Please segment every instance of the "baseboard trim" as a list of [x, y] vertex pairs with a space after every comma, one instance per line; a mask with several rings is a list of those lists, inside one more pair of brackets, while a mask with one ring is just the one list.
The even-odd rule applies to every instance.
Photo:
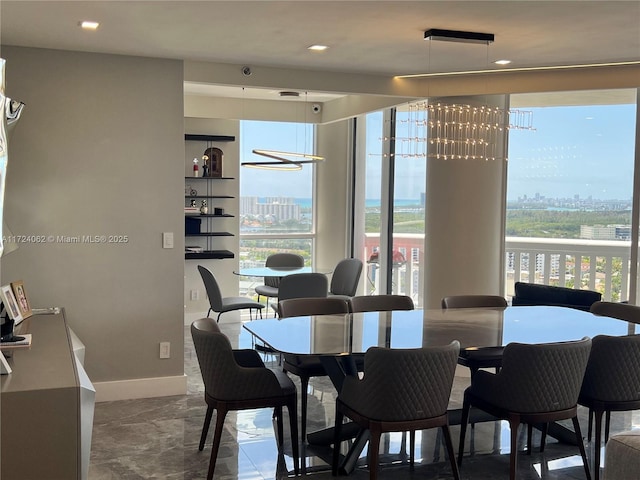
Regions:
[[100, 402], [169, 396], [186, 394], [187, 390], [187, 375], [178, 375], [180, 376], [148, 378], [133, 379], [117, 381], [99, 382], [93, 383], [96, 393], [96, 402]]

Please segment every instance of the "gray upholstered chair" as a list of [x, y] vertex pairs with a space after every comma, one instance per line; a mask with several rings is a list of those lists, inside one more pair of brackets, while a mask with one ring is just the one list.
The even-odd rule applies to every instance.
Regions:
[[592, 426], [592, 420], [595, 413], [594, 474], [595, 479], [599, 479], [600, 455], [600, 448], [602, 437], [602, 416], [606, 413], [604, 443], [608, 441], [611, 411], [628, 411], [640, 409], [640, 335], [614, 336], [598, 335], [593, 338], [591, 351], [580, 393], [578, 403], [589, 409], [589, 424], [588, 439], [591, 440]]
[[[577, 442], [583, 461], [587, 479], [591, 478], [577, 415], [577, 402], [591, 347], [591, 340], [586, 337], [579, 341], [538, 344], [509, 343], [504, 349], [502, 367], [499, 373], [495, 374], [480, 370], [472, 379], [471, 386], [465, 390], [464, 395], [458, 459], [460, 465], [463, 457], [465, 435], [471, 407], [476, 407], [500, 419], [509, 420], [511, 434], [510, 465], [510, 479], [515, 480], [517, 468], [517, 447], [518, 429], [521, 423], [532, 424], [543, 424], [541, 451], [544, 447], [547, 423], [572, 418]], [[528, 442], [528, 453], [532, 452], [531, 429], [529, 427]]]
[[236, 310], [249, 309], [250, 313], [254, 309], [260, 311], [265, 306], [246, 297], [223, 297], [219, 286], [212, 272], [203, 266], [199, 265], [198, 268], [204, 284], [210, 305], [207, 316], [213, 311], [218, 313], [216, 321], [219, 321], [220, 317], [223, 313]]
[[351, 298], [351, 307], [353, 312], [389, 311], [396, 310], [414, 310], [414, 304], [410, 296], [402, 295], [369, 295], [365, 296], [356, 296]]
[[[480, 368], [494, 368], [499, 371], [502, 361], [502, 355], [503, 349], [500, 347], [490, 347], [471, 350], [462, 350], [458, 364], [468, 367], [472, 378]], [[456, 308], [507, 308], [507, 302], [504, 297], [493, 295], [458, 295], [443, 297], [441, 301], [441, 309]]]
[[368, 452], [370, 479], [377, 479], [379, 444], [383, 432], [410, 431], [411, 439], [410, 464], [413, 465], [414, 455], [415, 431], [440, 427], [443, 433], [446, 447], [455, 479], [459, 478], [448, 422], [447, 410], [460, 346], [456, 340], [445, 346], [434, 346], [415, 349], [391, 349], [376, 347], [370, 348], [365, 355], [364, 375], [362, 379], [355, 376], [347, 376], [336, 401], [336, 411], [332, 473], [336, 476], [339, 468], [341, 433], [344, 416], [348, 417], [361, 427], [369, 430], [370, 436]]
[[[293, 268], [297, 267], [302, 268], [304, 265], [304, 259], [301, 255], [290, 253], [277, 253], [268, 256], [265, 262], [265, 267], [289, 267]], [[260, 301], [260, 297], [262, 296], [266, 297], [268, 303], [269, 298], [277, 298], [281, 277], [264, 277], [264, 284], [255, 287], [258, 302]]]
[[[328, 297], [328, 281], [326, 275], [319, 273], [300, 273], [288, 275], [282, 278], [278, 290], [278, 302], [289, 299], [297, 298]], [[276, 313], [278, 310], [278, 304], [276, 303], [271, 305]]]
[[337, 314], [345, 314], [349, 313], [349, 305], [346, 299], [335, 297], [306, 297], [304, 298], [292, 298], [279, 301], [278, 306], [278, 316], [281, 318], [312, 315]]
[[626, 303], [622, 303], [601, 301], [597, 301], [591, 305], [590, 312], [596, 315], [610, 317], [638, 324], [640, 324], [640, 306], [633, 305]]
[[277, 418], [278, 440], [280, 451], [283, 444], [282, 406], [287, 406], [290, 423], [292, 451], [294, 459], [294, 470], [297, 475], [299, 462], [296, 404], [296, 389], [290, 378], [283, 372], [273, 371], [265, 367], [257, 352], [253, 350], [233, 350], [228, 339], [220, 330], [216, 322], [209, 318], [204, 318], [192, 322], [191, 332], [205, 388], [205, 399], [207, 409], [198, 450], [203, 450], [213, 413], [217, 410], [215, 430], [207, 480], [212, 480], [225, 419], [227, 411], [273, 407]]
[[[310, 378], [328, 375], [318, 356], [308, 355], [297, 355], [284, 353], [282, 366], [284, 371], [300, 377], [301, 385], [301, 437], [305, 442], [306, 438], [307, 404], [307, 391]], [[296, 316], [342, 314], [349, 314], [349, 305], [343, 298], [318, 297], [296, 298], [279, 301], [279, 316], [282, 318]]]
[[337, 296], [342, 298], [348, 300], [355, 295], [363, 268], [363, 264], [361, 260], [353, 258], [347, 258], [339, 261], [333, 272], [330, 284], [329, 293], [330, 296]]
[[507, 302], [504, 297], [495, 295], [456, 295], [454, 296], [447, 296], [442, 298], [441, 302], [441, 306], [443, 309], [452, 308], [471, 308], [494, 307], [498, 308], [503, 307], [507, 307]]

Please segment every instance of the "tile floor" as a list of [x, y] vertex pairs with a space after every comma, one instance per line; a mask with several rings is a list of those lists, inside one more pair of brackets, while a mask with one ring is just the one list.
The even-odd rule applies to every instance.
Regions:
[[[89, 480], [132, 480], [145, 479], [192, 480], [205, 478], [210, 457], [212, 428], [203, 453], [197, 449], [206, 407], [203, 398], [203, 386], [188, 327], [185, 327], [185, 372], [188, 376], [188, 391], [186, 395], [158, 398], [100, 403], [96, 404]], [[290, 441], [285, 439], [284, 455], [278, 456], [274, 434], [271, 411], [264, 409], [230, 413], [227, 418], [214, 478], [219, 480], [280, 479], [294, 477]], [[416, 434], [416, 466], [412, 472], [407, 463], [407, 455], [399, 455], [405, 448], [403, 434], [387, 435], [383, 442], [385, 453], [379, 479], [449, 479], [453, 477], [436, 429]], [[488, 480], [509, 478], [509, 429], [502, 421], [477, 424], [467, 446], [460, 474], [463, 480], [476, 479]], [[585, 475], [577, 447], [549, 440], [544, 453], [535, 452], [529, 457], [522, 451], [518, 456], [520, 480], [549, 479], [584, 479]], [[335, 391], [326, 377], [310, 381], [308, 432], [332, 425]], [[326, 459], [328, 451], [307, 445], [303, 449], [305, 471], [303, 475], [320, 480], [332, 478]], [[235, 346], [251, 347], [251, 339], [240, 322], [220, 324]], [[633, 414], [613, 413], [612, 433], [629, 428], [633, 420]], [[459, 406], [462, 392], [468, 383], [468, 378], [461, 376], [456, 378], [450, 407]], [[365, 462], [361, 457], [358, 467], [350, 476], [355, 479], [367, 479], [369, 474]], [[453, 446], [457, 450], [459, 426], [452, 426]], [[526, 431], [521, 428], [521, 446], [525, 445]], [[586, 434], [586, 420], [581, 417], [582, 432]], [[590, 456], [593, 446], [587, 443], [587, 452]], [[285, 418], [285, 438], [289, 434]], [[534, 437], [534, 445], [540, 442]]]

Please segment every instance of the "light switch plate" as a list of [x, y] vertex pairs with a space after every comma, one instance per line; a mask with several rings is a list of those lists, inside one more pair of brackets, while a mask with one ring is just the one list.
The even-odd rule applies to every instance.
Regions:
[[174, 248], [174, 237], [173, 232], [163, 232], [162, 236], [163, 248], [167, 249], [171, 249]]

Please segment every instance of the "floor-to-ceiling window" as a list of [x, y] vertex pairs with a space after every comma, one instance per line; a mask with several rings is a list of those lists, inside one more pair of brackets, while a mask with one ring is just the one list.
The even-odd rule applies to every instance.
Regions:
[[[300, 170], [288, 168], [283, 164], [280, 168], [270, 169], [241, 167], [240, 175], [240, 267], [263, 266], [268, 255], [279, 252], [290, 252], [302, 255], [307, 265], [311, 265], [313, 257], [314, 229], [314, 211], [313, 164], [304, 164]], [[314, 128], [311, 124], [296, 123], [253, 121], [241, 121], [241, 162], [259, 162], [273, 160], [252, 153], [253, 149], [300, 153], [313, 153], [314, 139]], [[242, 279], [241, 293], [250, 293], [254, 282], [262, 283], [262, 279]]]
[[596, 290], [604, 294], [605, 299], [616, 301], [629, 299], [632, 208], [636, 120], [636, 90], [617, 90], [613, 91], [568, 92], [511, 95], [511, 107], [533, 112], [534, 132], [513, 130], [509, 134], [509, 149], [506, 224], [506, 295], [512, 294], [514, 281], [522, 281]]

